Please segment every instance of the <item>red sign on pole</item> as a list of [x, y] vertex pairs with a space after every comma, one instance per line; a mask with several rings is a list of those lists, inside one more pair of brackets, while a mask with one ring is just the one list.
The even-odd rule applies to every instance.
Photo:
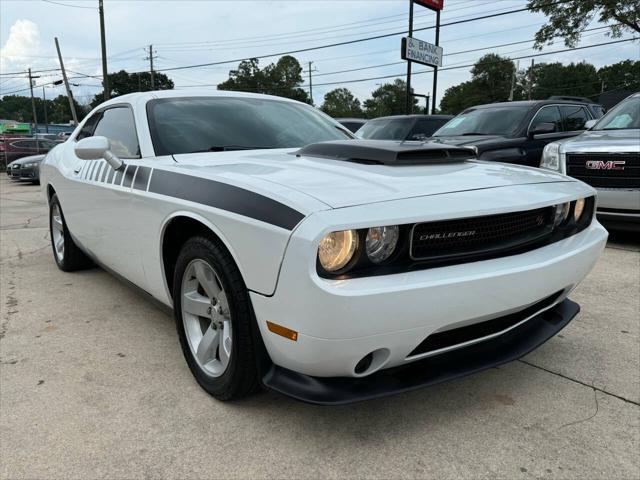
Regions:
[[414, 0], [414, 2], [422, 6], [429, 8], [433, 10], [442, 10], [444, 7], [444, 0]]

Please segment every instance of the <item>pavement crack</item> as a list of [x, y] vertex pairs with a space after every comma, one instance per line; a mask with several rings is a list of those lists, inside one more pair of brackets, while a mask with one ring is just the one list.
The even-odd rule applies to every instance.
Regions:
[[615, 394], [581, 381], [551, 370], [547, 368], [537, 365], [525, 360], [519, 359], [518, 361], [534, 368], [536, 368], [552, 374], [571, 381], [578, 384], [582, 385], [609, 396], [614, 397], [625, 402], [640, 406], [640, 402], [634, 400], [628, 399], [619, 395]]
[[595, 411], [593, 414], [586, 418], [579, 420], [567, 423], [559, 427], [559, 429], [585, 422], [590, 420], [594, 418], [598, 413], [599, 409], [599, 405], [597, 397], [597, 391], [594, 385], [592, 383], [591, 387], [593, 391], [594, 397], [595, 407]]

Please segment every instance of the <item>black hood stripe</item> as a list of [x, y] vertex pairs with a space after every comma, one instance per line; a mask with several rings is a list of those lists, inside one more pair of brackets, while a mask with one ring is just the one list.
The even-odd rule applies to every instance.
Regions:
[[164, 195], [214, 207], [261, 221], [286, 229], [291, 230], [304, 218], [303, 214], [288, 206], [267, 197], [245, 189], [224, 183], [189, 175], [154, 169], [148, 189], [149, 192]]

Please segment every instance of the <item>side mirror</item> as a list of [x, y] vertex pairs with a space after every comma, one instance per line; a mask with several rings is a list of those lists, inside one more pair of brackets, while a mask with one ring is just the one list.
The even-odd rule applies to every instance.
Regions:
[[529, 134], [530, 138], [534, 138], [536, 135], [552, 133], [556, 132], [556, 127], [554, 123], [546, 122], [542, 122], [537, 124], [533, 129], [529, 130]]
[[110, 141], [106, 137], [100, 136], [95, 136], [82, 139], [77, 142], [74, 148], [75, 153], [77, 157], [83, 160], [93, 160], [104, 159], [115, 170], [117, 170], [123, 166], [123, 161], [110, 151]]
[[584, 127], [587, 130], [591, 129], [598, 121], [597, 119], [592, 119], [587, 121], [586, 120]]

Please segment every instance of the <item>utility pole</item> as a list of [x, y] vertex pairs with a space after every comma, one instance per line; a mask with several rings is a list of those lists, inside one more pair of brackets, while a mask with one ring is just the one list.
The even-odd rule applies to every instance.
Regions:
[[534, 59], [531, 59], [531, 65], [529, 73], [528, 92], [528, 100], [531, 100], [532, 94], [532, 89], [534, 77]]
[[[437, 83], [438, 70], [438, 66], [434, 66], [432, 96], [432, 114], [435, 114], [436, 110]], [[441, 12], [440, 9], [436, 9], [436, 20], [435, 43], [436, 48], [439, 46], [440, 30], [440, 16]]]
[[309, 76], [309, 93], [312, 106], [313, 104], [313, 92], [312, 87], [313, 89], [312, 82], [312, 72], [314, 72], [318, 70], [316, 69], [312, 69], [312, 66], [313, 62], [309, 60], [308, 65], [308, 70], [307, 72], [303, 72], [303, 73], [307, 73], [308, 72]]
[[48, 124], [47, 110], [46, 99], [45, 87], [46, 86], [42, 85], [43, 97], [44, 115], [45, 129], [46, 133], [49, 133]]
[[33, 93], [33, 78], [31, 72], [31, 67], [28, 70], [28, 75], [30, 87], [30, 92], [32, 107], [32, 116], [34, 125], [34, 129], [36, 141], [36, 148], [39, 153], [39, 143], [37, 135], [37, 116], [36, 112], [35, 101]]
[[[411, 114], [413, 99], [411, 92], [411, 85], [412, 63], [410, 60], [407, 60], [407, 69], [406, 92], [406, 97], [405, 114]], [[408, 38], [411, 38], [413, 34], [413, 19], [414, 5], [413, 0], [409, 0], [409, 23]]]
[[76, 126], [78, 123], [78, 119], [76, 111], [72, 93], [70, 88], [60, 50], [58, 39], [59, 38], [55, 37], [55, 43], [59, 60], [61, 71], [67, 94], [70, 106], [72, 117]]
[[155, 90], [154, 83], [154, 75], [153, 62], [154, 58], [153, 51], [153, 46], [149, 44], [149, 56], [144, 59], [150, 61], [150, 82], [151, 90]]
[[109, 100], [110, 96], [110, 91], [109, 80], [107, 70], [107, 64], [106, 45], [105, 34], [104, 15], [103, 0], [99, 0], [99, 5], [100, 31], [101, 37], [102, 71], [103, 77], [104, 97], [104, 101]]
[[517, 72], [519, 68], [519, 61], [517, 61], [517, 62], [514, 66], [514, 70], [512, 75], [510, 91], [509, 97], [508, 101], [513, 101], [514, 95], [515, 83]]

